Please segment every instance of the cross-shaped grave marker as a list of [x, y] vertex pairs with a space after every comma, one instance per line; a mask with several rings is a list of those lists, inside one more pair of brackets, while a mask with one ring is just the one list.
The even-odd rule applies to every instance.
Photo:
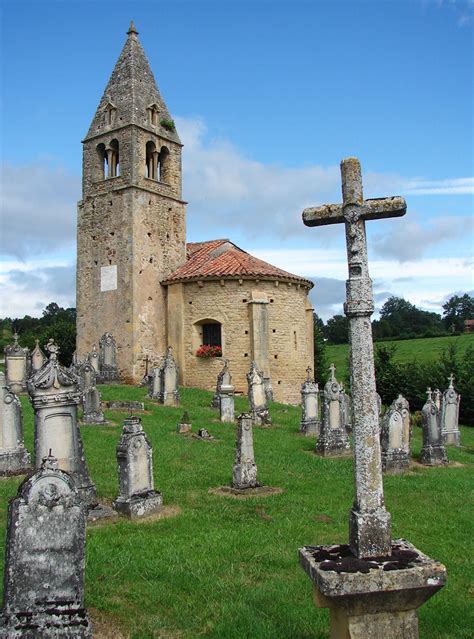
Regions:
[[346, 299], [344, 310], [349, 319], [351, 386], [354, 420], [353, 428], [354, 439], [355, 498], [349, 521], [349, 541], [351, 550], [359, 559], [391, 554], [391, 533], [390, 514], [385, 510], [384, 502], [373, 350], [370, 316], [374, 309], [372, 284], [368, 271], [365, 220], [399, 217], [406, 213], [406, 204], [404, 198], [396, 197], [364, 200], [360, 163], [357, 158], [345, 158], [341, 163], [343, 203], [304, 209], [303, 221], [306, 226], [318, 226], [341, 223], [345, 223], [349, 278], [346, 283]]

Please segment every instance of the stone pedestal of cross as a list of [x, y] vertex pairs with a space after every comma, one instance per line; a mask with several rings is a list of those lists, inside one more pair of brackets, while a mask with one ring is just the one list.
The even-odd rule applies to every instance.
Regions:
[[[355, 158], [346, 158], [341, 164], [343, 203], [304, 209], [303, 220], [306, 226], [320, 226], [339, 223], [345, 223], [349, 277], [346, 283], [345, 312], [349, 319], [351, 390], [353, 406], [355, 497], [349, 520], [349, 544], [300, 548], [300, 562], [314, 583], [316, 606], [330, 608], [331, 639], [363, 639], [382, 636], [386, 639], [415, 639], [418, 635], [417, 608], [443, 586], [446, 580], [446, 570], [443, 565], [430, 559], [405, 540], [392, 540], [390, 517], [384, 506], [378, 412], [370, 317], [374, 309], [371, 280], [368, 271], [365, 220], [403, 216], [406, 211], [405, 200], [400, 197], [363, 200], [360, 162]], [[401, 562], [402, 557], [410, 558], [409, 564]], [[388, 561], [391, 566], [389, 572], [384, 569]]]

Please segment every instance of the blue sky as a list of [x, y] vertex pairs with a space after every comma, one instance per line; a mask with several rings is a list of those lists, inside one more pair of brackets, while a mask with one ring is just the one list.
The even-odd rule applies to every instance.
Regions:
[[377, 308], [392, 294], [402, 296], [425, 309], [437, 311], [451, 294], [473, 290], [473, 50], [474, 2], [465, 0], [333, 1], [240, 0], [153, 2], [59, 0], [55, 2], [1, 1], [1, 99], [2, 227], [0, 250], [0, 316], [38, 315], [52, 299], [63, 305], [74, 305], [75, 207], [81, 196], [81, 143], [124, 42], [130, 18], [134, 20], [162, 94], [183, 139], [184, 196], [188, 201], [188, 241], [227, 237], [246, 250], [281, 267], [315, 280], [312, 299], [318, 313], [325, 318], [342, 311], [346, 271], [343, 227], [305, 228], [300, 220], [303, 207], [340, 199], [339, 161], [354, 154], [362, 161], [366, 197], [404, 195], [409, 210], [403, 219], [368, 222], [369, 260]]

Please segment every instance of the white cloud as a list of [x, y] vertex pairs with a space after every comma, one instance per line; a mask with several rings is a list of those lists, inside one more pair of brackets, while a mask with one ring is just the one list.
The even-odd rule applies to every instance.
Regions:
[[402, 187], [402, 192], [407, 195], [469, 195], [474, 194], [474, 178], [469, 177], [467, 178], [461, 178], [437, 180], [427, 180], [416, 178], [407, 181]]

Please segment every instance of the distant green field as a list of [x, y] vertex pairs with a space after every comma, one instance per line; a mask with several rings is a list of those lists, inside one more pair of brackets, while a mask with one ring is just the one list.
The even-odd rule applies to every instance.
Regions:
[[[424, 338], [405, 340], [398, 340], [378, 342], [374, 343], [374, 349], [379, 345], [392, 345], [396, 346], [395, 361], [406, 362], [410, 362], [414, 360], [418, 362], [429, 362], [436, 361], [440, 355], [449, 345], [454, 343], [459, 353], [464, 352], [470, 344], [474, 346], [474, 333], [452, 337], [448, 336], [446, 337]], [[327, 345], [327, 356], [328, 364], [333, 362], [336, 367], [337, 375], [338, 379], [344, 379], [348, 380], [349, 376], [348, 344]]]

